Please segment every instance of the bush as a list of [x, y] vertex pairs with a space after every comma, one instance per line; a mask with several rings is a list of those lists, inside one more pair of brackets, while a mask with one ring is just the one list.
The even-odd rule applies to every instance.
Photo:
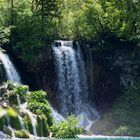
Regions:
[[79, 118], [75, 118], [72, 114], [72, 116], [70, 116], [65, 120], [61, 122], [57, 123], [59, 124], [54, 124], [51, 128], [52, 134], [53, 132], [53, 137], [60, 138], [75, 138], [77, 134], [81, 134], [83, 130], [82, 129], [78, 127], [78, 122]]
[[45, 98], [46, 94], [45, 92], [40, 90], [41, 91], [37, 91], [31, 92], [31, 93], [27, 95], [28, 102], [28, 106], [31, 111], [35, 114], [38, 115], [42, 116], [46, 115], [45, 116], [47, 120], [48, 125], [51, 126], [52, 126], [53, 122], [53, 119], [51, 110], [50, 106], [48, 102]]
[[44, 103], [46, 102], [45, 98], [47, 94], [45, 94], [47, 93], [41, 90], [38, 91], [30, 92], [31, 93], [27, 95], [27, 97], [28, 101], [32, 102], [33, 101]]

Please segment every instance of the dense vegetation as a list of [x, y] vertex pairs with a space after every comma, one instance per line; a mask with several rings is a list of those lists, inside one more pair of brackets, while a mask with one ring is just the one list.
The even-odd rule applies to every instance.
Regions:
[[[120, 42], [127, 42], [136, 43], [139, 47], [140, 31], [140, 0], [52, 0], [54, 1], [46, 0], [0, 0], [0, 45], [4, 48], [12, 49], [21, 60], [27, 64], [33, 63], [41, 51], [47, 48], [48, 49], [53, 41], [57, 39], [70, 39], [87, 42], [99, 48], [106, 43], [108, 39], [116, 39]], [[6, 111], [11, 117], [11, 119], [17, 119], [19, 111], [17, 105], [16, 94], [18, 94], [23, 102], [28, 101], [28, 107], [32, 112], [38, 116], [38, 121], [43, 120], [44, 124], [45, 136], [48, 136], [52, 129], [54, 137], [75, 137], [75, 133], [79, 133], [82, 131], [74, 127], [70, 127], [76, 120], [70, 122], [71, 118], [66, 121], [62, 122], [58, 125], [53, 125], [53, 121], [49, 104], [45, 97], [46, 97], [46, 93], [42, 91], [35, 91], [25, 97], [22, 95], [29, 90], [27, 86], [16, 86], [9, 89], [8, 96], [12, 108], [8, 107]], [[112, 115], [117, 124], [112, 132], [108, 132], [108, 134], [123, 135], [138, 135], [140, 122], [139, 119], [140, 111], [139, 107], [140, 103], [139, 84], [134, 87], [130, 87], [124, 94], [115, 104], [111, 112]], [[28, 137], [27, 133], [19, 130], [19, 124], [14, 124], [17, 125], [15, 134], [19, 137], [25, 136]], [[25, 122], [31, 134], [32, 132], [31, 124], [28, 117], [25, 117]], [[12, 135], [10, 130], [8, 130], [0, 125], [0, 130], [8, 132], [9, 135]], [[7, 97], [7, 92], [0, 91], [0, 96], [2, 100], [4, 99], [3, 94]], [[69, 125], [62, 132], [60, 127]], [[1, 116], [0, 121], [3, 119], [5, 120], [5, 116]], [[39, 130], [42, 126], [38, 124], [37, 129]], [[38, 132], [38, 135], [42, 135], [42, 132]], [[112, 47], [116, 47], [117, 45], [112, 45]], [[132, 117], [135, 121], [131, 121]], [[113, 123], [111, 118], [110, 123]], [[108, 48], [108, 45], [104, 46]]]
[[59, 124], [54, 124], [51, 128], [52, 134], [53, 132], [53, 137], [60, 138], [76, 138], [77, 136], [77, 134], [82, 134], [83, 132], [83, 130], [82, 129], [77, 127], [77, 125], [79, 121], [80, 118], [76, 118], [74, 117], [76, 116], [72, 115], [70, 116], [66, 119], [64, 121], [57, 123]]
[[[54, 137], [63, 138], [73, 138], [77, 136], [75, 135], [82, 133], [82, 129], [81, 129], [77, 127], [78, 121], [79, 119], [72, 116], [69, 117], [65, 120], [56, 124], [53, 119], [51, 108], [48, 102], [45, 98], [46, 98], [46, 93], [43, 91], [38, 91], [30, 92], [28, 86], [23, 85], [19, 85], [9, 81], [0, 86], [0, 103], [1, 101], [0, 108], [0, 131], [1, 131], [10, 136], [14, 136], [14, 135], [19, 138], [29, 138], [32, 133], [34, 135], [33, 125], [32, 123], [33, 119], [28, 112], [29, 110], [36, 119], [36, 123], [35, 121], [33, 122], [37, 132], [37, 136], [42, 136], [47, 137], [49, 136], [51, 132]], [[26, 104], [27, 102], [27, 106], [25, 111], [21, 106]], [[19, 105], [19, 101], [20, 99], [20, 103]]]
[[39, 51], [45, 47], [49, 47], [50, 42], [56, 39], [72, 39], [79, 40], [90, 41], [98, 43], [104, 43], [106, 38], [111, 37], [118, 38], [122, 41], [130, 41], [137, 42], [139, 38], [140, 28], [140, 17], [139, 12], [140, 4], [139, 0], [123, 0], [119, 1], [115, 0], [99, 0], [95, 1], [91, 0], [56, 0], [52, 1], [46, 0], [1, 0], [0, 3], [0, 43], [4, 44], [7, 42], [17, 51], [21, 59], [26, 62], [32, 61], [39, 52]]

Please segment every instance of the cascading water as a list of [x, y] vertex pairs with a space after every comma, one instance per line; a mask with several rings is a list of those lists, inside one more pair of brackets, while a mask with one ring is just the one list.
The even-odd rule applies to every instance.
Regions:
[[7, 78], [9, 80], [14, 81], [12, 82], [16, 82], [20, 84], [21, 84], [21, 79], [16, 69], [10, 59], [8, 55], [4, 53], [3, 54], [0, 50], [0, 60], [1, 60], [6, 72]]
[[[15, 67], [11, 61], [8, 55], [4, 53], [3, 54], [0, 50], [0, 59], [2, 62], [6, 72], [7, 78], [7, 79], [11, 81], [16, 82], [19, 84], [22, 84], [20, 76], [17, 71]], [[35, 125], [36, 119], [32, 113], [28, 110], [26, 108], [25, 103], [23, 106], [21, 103], [20, 98], [21, 97], [17, 96], [17, 100], [19, 108], [21, 112], [24, 112], [28, 113], [29, 116], [31, 120], [33, 131], [34, 135], [37, 136], [36, 127]], [[25, 129], [25, 126], [23, 121], [21, 117], [19, 115], [19, 119], [21, 124], [22, 129]], [[9, 127], [12, 129], [10, 126], [10, 123], [9, 123]], [[7, 121], [9, 122], [11, 121]]]
[[88, 102], [88, 88], [85, 69], [84, 63], [81, 52], [80, 47], [77, 46], [77, 52], [73, 47], [73, 42], [71, 41], [58, 41], [54, 43], [53, 43], [52, 47], [53, 49], [54, 59], [56, 68], [56, 72], [58, 77], [57, 85], [58, 83], [58, 98], [60, 103], [61, 113], [64, 116], [70, 115], [72, 113], [76, 115], [76, 116], [81, 115], [81, 118], [80, 125], [86, 129], [89, 129], [94, 120], [98, 118], [99, 116], [98, 112], [94, 109], [96, 108], [90, 106]]
[[[0, 60], [1, 60], [6, 72], [7, 79], [11, 81], [16, 82], [19, 84], [22, 84], [20, 76], [17, 71], [10, 59], [8, 55], [4, 53], [3, 54], [0, 50]], [[12, 132], [12, 136], [15, 137], [14, 134], [14, 132], [10, 124], [10, 118], [7, 116], [9, 128], [10, 128]], [[19, 115], [19, 119], [22, 127], [24, 130], [24, 124], [21, 117]], [[20, 105], [20, 101], [19, 97], [17, 97], [18, 105]]]
[[[17, 71], [14, 65], [10, 59], [8, 55], [0, 51], [0, 60], [1, 60], [6, 72], [7, 78], [9, 80], [15, 82], [19, 84], [22, 84], [20, 76]], [[17, 94], [17, 100], [19, 108], [19, 111], [22, 112], [27, 113], [29, 115], [31, 122], [33, 130], [33, 135], [36, 136], [37, 136], [36, 124], [37, 122], [36, 117], [31, 111], [27, 109], [27, 103], [22, 104], [20, 100], [20, 98]], [[51, 107], [52, 111], [52, 114], [56, 122], [62, 121], [63, 119], [63, 118], [57, 111], [52, 108]], [[22, 129], [25, 130], [25, 125], [23, 120], [22, 117], [18, 116], [19, 118]], [[11, 127], [10, 123], [10, 119], [8, 122], [9, 122], [9, 128], [12, 130], [10, 131], [14, 132]], [[14, 137], [14, 133], [13, 132], [13, 137]]]
[[36, 115], [34, 115], [31, 111], [27, 109], [27, 102], [25, 103], [20, 105], [20, 107], [23, 112], [28, 114], [30, 118], [33, 130], [33, 135], [36, 136], [37, 136], [36, 123], [37, 125]]

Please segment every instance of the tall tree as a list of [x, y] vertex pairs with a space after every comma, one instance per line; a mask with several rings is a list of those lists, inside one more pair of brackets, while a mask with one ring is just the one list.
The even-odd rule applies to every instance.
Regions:
[[45, 18], [50, 18], [52, 19], [54, 17], [58, 17], [59, 15], [58, 11], [59, 7], [61, 4], [62, 0], [32, 0], [32, 11], [41, 17], [41, 27], [42, 31], [43, 31], [45, 20]]

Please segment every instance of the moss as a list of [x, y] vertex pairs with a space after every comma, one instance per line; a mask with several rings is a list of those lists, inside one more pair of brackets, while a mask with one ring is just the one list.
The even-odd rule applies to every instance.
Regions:
[[5, 109], [1, 108], [0, 111], [0, 130], [2, 131], [4, 127], [5, 126], [3, 125], [8, 126], [7, 113], [7, 111]]
[[30, 117], [28, 116], [30, 115], [26, 115], [24, 119], [25, 123], [25, 128], [32, 134], [33, 134], [33, 130]]
[[47, 118], [43, 116], [37, 116], [37, 132], [38, 136], [48, 137], [50, 133], [50, 129], [47, 122]]
[[43, 125], [41, 116], [37, 116], [37, 135], [41, 137], [42, 135], [43, 137]]
[[9, 116], [11, 127], [17, 130], [20, 130], [21, 128], [21, 126], [19, 118], [17, 113], [11, 108], [10, 107], [7, 111], [7, 115]]
[[15, 136], [15, 137], [20, 138], [29, 138], [29, 136], [28, 132], [24, 130], [19, 130], [21, 131], [16, 131], [14, 132]]
[[22, 116], [24, 122], [25, 128], [30, 134], [33, 134], [33, 130], [32, 123], [30, 117], [27, 113], [23, 112], [23, 113], [19, 111], [19, 106], [17, 106], [17, 96], [19, 96], [21, 101], [22, 102], [28, 101], [28, 105], [31, 103], [30, 108], [28, 107], [32, 112], [37, 115], [37, 126], [36, 124], [37, 131], [37, 135], [46, 137], [49, 136], [50, 132], [50, 126], [51, 126], [53, 122], [52, 119], [52, 115], [51, 110], [49, 104], [45, 98], [46, 97], [46, 93], [42, 91], [32, 92], [32, 94], [25, 95], [25, 93], [30, 92], [27, 90], [29, 90], [28, 86], [20, 86], [16, 84], [10, 83], [5, 83], [4, 87], [5, 87], [6, 90], [4, 94], [3, 92], [2, 100], [5, 99], [7, 100], [9, 104], [8, 105], [4, 103], [3, 102], [3, 107], [0, 108], [0, 129], [1, 131], [5, 131], [11, 135], [11, 133], [4, 127], [8, 128], [8, 126], [16, 131], [15, 134], [17, 137], [21, 138], [25, 137], [23, 136], [24, 134], [27, 139], [28, 137], [25, 132], [21, 131], [22, 128], [20, 120], [19, 115]]
[[50, 134], [50, 127], [49, 127], [47, 122], [46, 119], [43, 118], [42, 120], [43, 130], [43, 135], [44, 137], [48, 137]]

